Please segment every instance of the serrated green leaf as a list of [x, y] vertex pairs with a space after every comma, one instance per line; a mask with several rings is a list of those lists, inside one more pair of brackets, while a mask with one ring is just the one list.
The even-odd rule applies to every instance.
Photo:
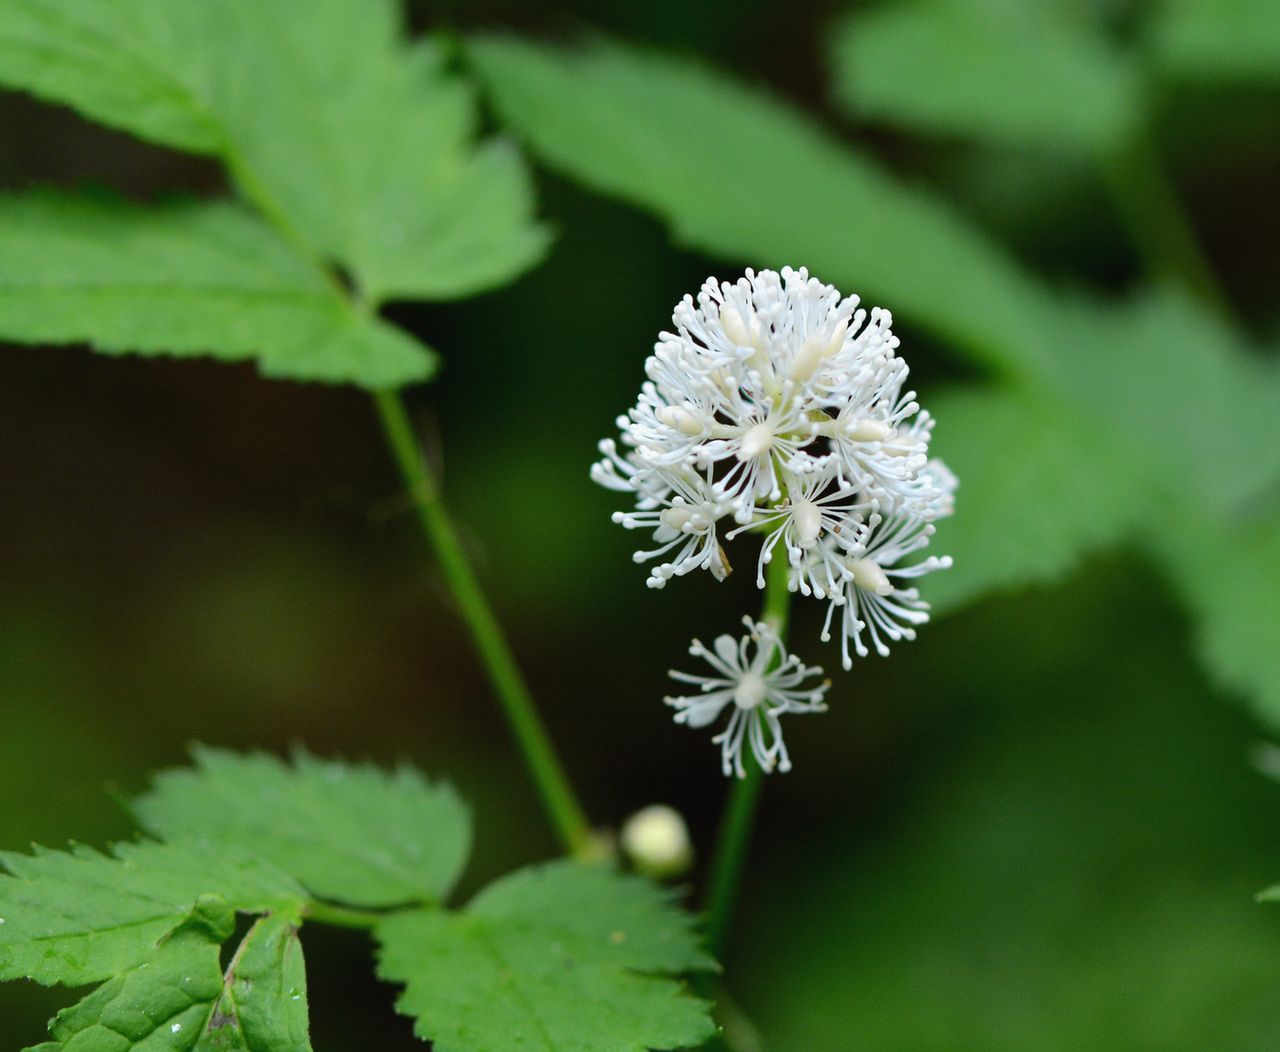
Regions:
[[147, 842], [117, 845], [109, 856], [78, 845], [67, 853], [36, 848], [34, 855], [0, 852], [0, 863], [9, 874], [0, 877], [0, 980], [28, 977], [40, 983], [76, 985], [99, 981], [143, 962], [163, 934], [175, 927], [201, 895], [218, 895], [237, 910], [298, 913], [307, 896], [298, 884], [275, 867], [241, 851], [190, 844], [166, 845]]
[[117, 199], [40, 193], [0, 199], [0, 336], [17, 342], [44, 343], [88, 342], [104, 353], [210, 355], [226, 360], [257, 359], [264, 375], [289, 379], [357, 383], [372, 387], [399, 385], [427, 377], [435, 367], [432, 353], [396, 328], [356, 312], [333, 283], [302, 259], [263, 222], [236, 204], [180, 202], [148, 209]]
[[245, 937], [223, 975], [223, 990], [210, 1015], [196, 1052], [207, 1049], [222, 1052], [311, 1052], [305, 969], [297, 928], [282, 916], [268, 916], [258, 921]]
[[614, 43], [599, 42], [568, 51], [502, 38], [478, 38], [467, 49], [500, 114], [546, 163], [593, 188], [658, 213], [684, 244], [754, 266], [804, 265], [824, 280], [888, 306], [1001, 371], [1017, 375], [1042, 373], [1048, 349], [1039, 289], [1001, 249], [934, 197], [899, 183], [880, 166], [819, 130], [808, 118], [765, 93], [696, 63]]
[[58, 1013], [48, 1027], [56, 1041], [39, 1048], [69, 1052], [129, 1052], [136, 1049], [175, 1052], [193, 1048], [208, 1020], [212, 1004], [221, 992], [220, 944], [232, 934], [235, 914], [220, 900], [204, 900], [194, 909], [190, 918], [164, 935], [147, 960], [112, 978], [75, 1005]]
[[29, 91], [51, 101], [68, 103], [99, 122], [127, 129], [148, 140], [192, 152], [213, 154], [223, 140], [217, 123], [193, 84], [198, 75], [189, 55], [174, 54], [179, 42], [206, 31], [207, 14], [202, 5], [143, 3], [132, 0], [100, 0], [93, 2], [44, 3], [37, 0], [9, 0], [0, 7], [0, 83]]
[[1067, 574], [1086, 553], [1110, 547], [1134, 535], [1151, 517], [1153, 488], [1144, 463], [1090, 417], [1061, 402], [1013, 390], [970, 390], [933, 393], [927, 403], [938, 421], [933, 448], [961, 478], [957, 514], [939, 523], [932, 549], [952, 555], [956, 564], [944, 573], [931, 575], [923, 590], [930, 603], [941, 610], [1004, 588], [1052, 581]]
[[1152, 34], [1155, 53], [1164, 71], [1190, 79], [1217, 81], [1239, 80], [1265, 82], [1280, 80], [1280, 20], [1273, 0], [1165, 0], [1157, 8]]
[[1004, 0], [935, 1], [854, 11], [837, 26], [833, 42], [834, 92], [837, 101], [852, 113], [932, 134], [967, 136], [1004, 145], [1032, 145], [1100, 154], [1118, 145], [1144, 117], [1144, 102], [1137, 71], [1078, 7], [1056, 1], [1008, 3]]
[[141, 825], [160, 837], [197, 836], [209, 844], [253, 851], [296, 877], [317, 897], [373, 908], [442, 900], [453, 886], [470, 851], [470, 819], [467, 811], [450, 786], [430, 783], [410, 767], [387, 772], [372, 766], [327, 762], [299, 753], [291, 766], [265, 754], [244, 755], [202, 747], [195, 751], [196, 769], [175, 769], [157, 775], [153, 789], [133, 803]]
[[61, 1011], [49, 1024], [55, 1040], [30, 1052], [310, 1052], [302, 959], [295, 928], [284, 917], [264, 917], [247, 933], [224, 973], [220, 963], [221, 945], [232, 933], [235, 917], [225, 903], [206, 901], [183, 923], [163, 937], [147, 961], [112, 978], [73, 1007]]
[[1275, 512], [1255, 519], [1233, 523], [1191, 512], [1181, 518], [1179, 528], [1160, 532], [1156, 551], [1167, 575], [1192, 614], [1194, 635], [1199, 653], [1218, 683], [1249, 698], [1259, 717], [1273, 729], [1280, 729], [1280, 515]]
[[11, 0], [0, 7], [0, 79], [156, 142], [221, 156], [243, 192], [320, 256], [341, 261], [369, 300], [464, 296], [507, 281], [541, 259], [547, 244], [547, 232], [532, 221], [532, 191], [518, 154], [501, 143], [474, 144], [477, 123], [474, 101], [466, 87], [445, 69], [443, 52], [433, 44], [406, 45], [402, 37], [399, 4], [391, 0], [312, 0], [301, 19], [292, 0]]
[[441, 1052], [634, 1052], [695, 1046], [715, 1034], [708, 1004], [685, 994], [669, 974], [714, 966], [693, 938], [691, 917], [673, 908], [666, 894], [642, 880], [599, 867], [560, 863], [518, 871], [487, 888], [460, 914], [418, 910], [391, 916], [378, 927], [380, 976], [407, 985], [398, 1009], [416, 1017], [415, 1031]]

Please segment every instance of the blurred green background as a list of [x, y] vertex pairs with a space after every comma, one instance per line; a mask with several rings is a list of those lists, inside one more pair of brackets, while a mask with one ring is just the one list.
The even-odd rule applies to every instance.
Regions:
[[[973, 603], [931, 625], [918, 642], [836, 678], [829, 716], [787, 729], [796, 771], [769, 782], [727, 974], [771, 1050], [882, 1050], [1273, 1049], [1280, 1046], [1280, 915], [1251, 896], [1280, 875], [1280, 790], [1248, 763], [1266, 729], [1200, 669], [1185, 615], [1145, 556], [1126, 546], [1091, 557], [1059, 580]], [[75, 349], [4, 348], [0, 379], [0, 844], [103, 842], [131, 828], [108, 794], [139, 789], [152, 769], [181, 762], [190, 740], [412, 762], [455, 781], [476, 809], [477, 851], [467, 886], [555, 850], [485, 684], [412, 526], [366, 397], [356, 392], [261, 381], [250, 366], [96, 357]], [[539, 169], [541, 209], [560, 234], [549, 261], [509, 288], [462, 304], [393, 308], [391, 316], [442, 350], [446, 368], [412, 402], [465, 534], [594, 819], [607, 825], [656, 800], [686, 812], [699, 845], [709, 844], [725, 788], [709, 741], [672, 725], [659, 700], [690, 636], [726, 631], [758, 601], [744, 573], [724, 585], [686, 578], [655, 594], [629, 559], [633, 539], [607, 521], [615, 500], [586, 480], [596, 441], [634, 397], [643, 358], [679, 296], [735, 266], [675, 248], [658, 221]], [[897, 65], [916, 97], [943, 101], [904, 120], [869, 55], [850, 58], [861, 9], [773, 2], [520, 5], [494, 2], [413, 6], [416, 25], [571, 36], [589, 27], [707, 58], [783, 94], [913, 183], [936, 191], [1040, 273], [1118, 294], [1141, 282], [1145, 264], [1099, 175], [1075, 148], [1046, 151], [1028, 143], [1015, 114], [993, 136], [974, 134], [962, 121], [965, 71], [946, 62]], [[1151, 134], [1207, 257], [1261, 360], [1275, 365], [1280, 212], [1280, 76], [1209, 74], [1164, 84]], [[134, 196], [222, 189], [217, 169], [87, 124], [66, 110], [0, 94], [0, 186], [103, 184]], [[361, 936], [319, 932], [308, 945], [315, 1044], [325, 1050], [416, 1047], [387, 990], [367, 978]], [[36, 1043], [64, 993], [11, 984], [0, 989], [0, 1033], [8, 1046]], [[922, 395], [966, 373], [907, 312], [895, 324]], [[1153, 5], [1078, 4], [1086, 23], [1128, 48]], [[1183, 20], [1188, 50], [1206, 53], [1238, 2]], [[792, 637], [805, 660], [839, 665], [817, 641], [818, 609], [799, 609]], [[1085, 94], [1070, 107], [1072, 135], [1093, 136], [1098, 101]], [[1015, 45], [1028, 30], [1016, 5], [985, 4]], [[942, 33], [964, 65], [966, 38]]]

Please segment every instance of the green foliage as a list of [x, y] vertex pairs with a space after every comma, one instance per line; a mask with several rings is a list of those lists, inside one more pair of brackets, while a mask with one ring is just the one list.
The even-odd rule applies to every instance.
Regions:
[[852, 113], [946, 136], [963, 135], [1014, 146], [1030, 144], [1064, 150], [1100, 153], [1115, 147], [1145, 115], [1138, 73], [1077, 6], [1059, 2], [1011, 3], [1006, 0], [931, 0], [921, 3], [858, 10], [846, 18], [835, 31], [833, 50], [835, 98]]
[[[955, 567], [929, 580], [929, 602], [944, 609], [993, 590], [1059, 579], [1086, 554], [1111, 547], [1134, 536], [1148, 518], [1150, 501], [1143, 498], [1153, 488], [1142, 459], [1133, 455], [1091, 417], [1056, 400], [1013, 390], [956, 389], [931, 395], [927, 404], [938, 422], [933, 448], [960, 477], [963, 512], [939, 523], [935, 548], [954, 556]], [[998, 522], [981, 511], [985, 508], [998, 509]]]
[[1172, 75], [1203, 81], [1231, 80], [1273, 82], [1280, 79], [1280, 21], [1273, 0], [1216, 0], [1212, 4], [1201, 0], [1166, 0], [1158, 6], [1152, 34], [1155, 53], [1163, 69]]
[[76, 1005], [58, 1013], [49, 1026], [56, 1041], [37, 1046], [32, 1052], [128, 1052], [133, 1049], [181, 1052], [310, 1052], [303, 964], [296, 928], [286, 917], [263, 917], [247, 933], [224, 972], [220, 965], [220, 947], [234, 929], [234, 912], [220, 899], [208, 895], [197, 902], [185, 922], [160, 939], [149, 961], [110, 980]]
[[1273, 513], [1230, 525], [1189, 516], [1184, 528], [1162, 534], [1159, 557], [1171, 582], [1192, 613], [1198, 650], [1213, 674], [1227, 688], [1255, 695], [1259, 709], [1273, 729], [1280, 729], [1280, 674], [1277, 670], [1280, 637], [1280, 514]]
[[[1280, 481], [1280, 445], [1274, 441], [1274, 422], [1280, 407], [1280, 372], [1228, 325], [1184, 295], [1165, 288], [1116, 305], [1063, 299], [1055, 319], [1060, 351], [1055, 358], [1055, 389], [1090, 413], [1095, 425], [1147, 460], [1147, 473], [1167, 494], [1193, 492], [1195, 500], [1213, 513], [1228, 515], [1248, 510], [1260, 496]], [[1182, 532], [1172, 521], [1156, 525]]]
[[417, 1017], [416, 1032], [441, 1052], [584, 1052], [602, 1048], [622, 1052], [680, 1048], [703, 1043], [715, 1033], [704, 1003], [688, 996], [666, 975], [715, 967], [699, 949], [688, 918], [670, 910], [670, 897], [641, 879], [621, 876], [604, 867], [561, 863], [518, 871], [485, 889], [459, 914], [417, 911], [394, 914], [377, 928], [382, 977], [407, 984], [398, 1008]]
[[1036, 289], [1005, 254], [929, 194], [901, 184], [875, 162], [844, 147], [789, 106], [700, 64], [603, 41], [565, 52], [506, 38], [479, 38], [467, 48], [500, 113], [546, 163], [592, 188], [653, 211], [669, 223], [676, 238], [690, 247], [755, 266], [805, 265], [822, 279], [882, 301], [994, 368], [1017, 376], [1040, 371], [1047, 349]]
[[[106, 351], [211, 353], [223, 358], [261, 357], [267, 375], [384, 387], [426, 378], [430, 360], [412, 341], [360, 315], [387, 298], [450, 298], [470, 295], [510, 280], [542, 258], [548, 233], [532, 220], [532, 191], [520, 158], [506, 143], [475, 143], [477, 119], [471, 91], [444, 68], [444, 52], [433, 42], [406, 43], [394, 0], [318, 0], [303, 19], [288, 0], [16, 0], [0, 7], [0, 80], [163, 145], [219, 157], [239, 191], [276, 227], [283, 241], [274, 245], [265, 232], [250, 233], [248, 219], [207, 219], [194, 207], [148, 214], [118, 205], [115, 226], [108, 215], [78, 230], [74, 204], [58, 216], [37, 200], [26, 217], [0, 223], [0, 255], [25, 260], [51, 254], [53, 289], [7, 282], [0, 334], [19, 340], [85, 340]], [[112, 233], [139, 251], [134, 278], [148, 287], [101, 290], [100, 260], [127, 261]], [[341, 265], [355, 287], [360, 313], [338, 301], [337, 282], [324, 280], [316, 265]], [[225, 269], [239, 241], [253, 273], [237, 279]], [[76, 314], [77, 321], [38, 322], [48, 308]], [[42, 239], [39, 256], [23, 251], [28, 236]], [[164, 264], [175, 270], [161, 286], [154, 272]], [[130, 326], [122, 317], [136, 311], [142, 316]]]
[[[1271, 433], [1280, 403], [1280, 373], [1260, 362], [1240, 335], [1182, 295], [1160, 290], [1114, 305], [1067, 295], [1038, 281], [940, 200], [903, 184], [775, 99], [702, 66], [607, 42], [564, 51], [513, 40], [481, 38], [469, 50], [502, 115], [547, 163], [589, 186], [658, 213], [691, 246], [752, 265], [806, 264], [823, 279], [886, 304], [1007, 380], [1000, 393], [969, 393], [958, 403], [959, 427], [949, 428], [947, 404], [938, 413], [938, 452], [957, 461], [960, 514], [943, 528], [940, 551], [954, 539], [957, 568], [929, 582], [926, 593], [952, 607], [994, 589], [1048, 579], [1073, 565], [1083, 553], [1132, 537], [1159, 553], [1161, 532], [1179, 533], [1196, 510], [1234, 522], [1280, 480], [1280, 450]], [[1233, 664], [1228, 680], [1253, 696], [1265, 718], [1279, 722], [1280, 666], [1228, 659], [1222, 647], [1205, 646], [1206, 660]], [[1215, 553], [1219, 561], [1237, 558], [1231, 550]]]
[[[87, 848], [0, 855], [8, 875], [0, 875], [0, 980], [27, 977], [46, 984], [104, 984], [51, 1021], [52, 1041], [37, 1052], [310, 1052], [300, 923], [326, 920], [378, 931], [382, 973], [407, 984], [403, 1010], [424, 1015], [420, 1032], [439, 1036], [438, 1048], [462, 1052], [500, 1052], [504, 1049], [609, 1050], [683, 1047], [711, 1036], [710, 1005], [686, 995], [673, 975], [716, 966], [698, 947], [692, 916], [677, 909], [669, 893], [603, 866], [560, 863], [517, 872], [481, 893], [464, 912], [440, 910], [470, 851], [470, 817], [452, 790], [403, 767], [391, 772], [297, 755], [292, 762], [201, 748], [194, 769], [165, 771], [133, 806], [143, 826], [166, 841], [119, 845], [107, 856]], [[233, 935], [236, 912], [260, 915], [226, 961], [220, 948]], [[519, 1044], [520, 1034], [553, 1034], [539, 1045]]]
[[200, 896], [213, 893], [239, 911], [297, 913], [307, 896], [296, 882], [268, 862], [235, 848], [186, 843], [174, 845], [145, 843], [117, 845], [109, 856], [79, 845], [64, 853], [37, 848], [34, 855], [0, 853], [0, 863], [9, 874], [0, 876], [0, 980], [28, 977], [40, 983], [78, 985], [95, 982], [142, 964], [161, 936], [176, 926]]
[[[1087, 1049], [1132, 1052], [1269, 1052], [1280, 1041], [1280, 909], [1258, 907], [1250, 898], [1277, 870], [1280, 790], [1243, 762], [1257, 726], [1204, 691], [1175, 611], [1157, 599], [1160, 583], [1130, 560], [1118, 557], [1095, 563], [1068, 586], [986, 606], [934, 628], [928, 686], [902, 722], [921, 729], [889, 749], [867, 788], [894, 817], [849, 837], [843, 808], [810, 835], [796, 835], [790, 810], [760, 832], [768, 842], [787, 835], [795, 846], [757, 861], [755, 894], [744, 904], [768, 938], [746, 940], [732, 970], [735, 989], [774, 1048], [810, 1052], [1080, 1052]], [[831, 764], [847, 759], [849, 738], [883, 717], [853, 714], [832, 731]], [[797, 873], [804, 874], [806, 895], [773, 894]], [[901, 710], [905, 700], [896, 695], [883, 709]]]
[[178, 202], [148, 209], [106, 197], [73, 197], [45, 192], [0, 199], [0, 331], [10, 340], [37, 343], [92, 342], [98, 351], [184, 355], [210, 354], [225, 361], [258, 357], [264, 375], [283, 378], [392, 385], [425, 378], [433, 371], [434, 355], [399, 330], [356, 311], [331, 279], [296, 254], [271, 228], [242, 207], [231, 203]]
[[223, 987], [209, 1024], [209, 1043], [212, 1048], [242, 1049], [246, 1052], [262, 1049], [271, 1052], [310, 1052], [309, 1027], [304, 959], [296, 927], [282, 916], [268, 916], [258, 920], [243, 939], [223, 977]]
[[133, 803], [138, 820], [151, 834], [167, 838], [197, 834], [212, 845], [253, 845], [256, 852], [298, 878], [315, 896], [365, 907], [389, 907], [419, 901], [438, 902], [447, 896], [469, 855], [471, 837], [469, 813], [450, 786], [429, 784], [419, 773], [405, 766], [389, 774], [374, 767], [322, 761], [300, 752], [290, 766], [267, 754], [244, 755], [202, 747], [195, 751], [196, 770], [171, 770], [157, 776], [153, 789]]

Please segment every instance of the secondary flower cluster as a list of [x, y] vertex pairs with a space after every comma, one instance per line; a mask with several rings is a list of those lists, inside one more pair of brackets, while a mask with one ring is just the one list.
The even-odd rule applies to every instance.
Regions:
[[791, 763], [783, 741], [779, 715], [826, 711], [821, 698], [830, 685], [828, 680], [815, 687], [804, 687], [804, 679], [823, 673], [820, 667], [804, 667], [799, 658], [788, 654], [777, 633], [765, 623], [743, 618], [748, 634], [739, 640], [727, 634], [718, 636], [711, 651], [695, 638], [689, 649], [691, 655], [705, 659], [716, 675], [700, 676], [671, 671], [673, 679], [700, 687], [700, 694], [666, 698], [666, 703], [676, 709], [675, 721], [691, 727], [703, 727], [716, 720], [727, 705], [733, 708], [727, 727], [712, 739], [721, 746], [722, 772], [745, 777], [742, 755], [744, 744], [749, 742], [756, 759], [763, 771], [790, 770]]
[[731, 570], [723, 543], [747, 532], [762, 537], [756, 564], [756, 584], [763, 589], [766, 565], [785, 552], [789, 589], [828, 603], [822, 638], [839, 633], [844, 668], [873, 648], [884, 656], [893, 641], [914, 638], [915, 627], [928, 620], [928, 606], [913, 585], [916, 577], [950, 565], [950, 558], [918, 555], [930, 542], [936, 520], [952, 512], [956, 479], [928, 450], [933, 421], [904, 387], [908, 369], [898, 356], [888, 311], [860, 309], [858, 300], [810, 277], [807, 270], [751, 271], [733, 283], [708, 278], [695, 300], [687, 295], [673, 313], [674, 332], [663, 332], [645, 366], [647, 377], [635, 406], [618, 420], [621, 441], [604, 440], [592, 479], [634, 498], [635, 509], [616, 513], [613, 519], [628, 529], [652, 531], [653, 545], [636, 553], [636, 561], [656, 560], [646, 583], [660, 589], [672, 578], [703, 569], [722, 580]]

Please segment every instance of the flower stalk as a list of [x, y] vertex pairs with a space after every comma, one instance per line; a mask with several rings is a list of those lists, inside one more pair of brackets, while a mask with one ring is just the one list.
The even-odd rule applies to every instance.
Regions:
[[415, 507], [423, 534], [435, 552], [444, 577], [449, 586], [546, 811], [564, 848], [577, 858], [591, 855], [593, 839], [588, 820], [574, 793], [522, 675], [443, 504], [438, 485], [427, 467], [399, 392], [393, 389], [375, 392], [374, 402], [388, 443]]
[[[710, 953], [718, 959], [722, 958], [752, 834], [765, 772], [749, 753], [746, 758], [747, 770], [745, 777], [732, 779], [727, 802], [709, 869], [705, 893], [706, 944]], [[789, 617], [790, 598], [788, 565], [785, 558], [778, 557], [768, 564], [762, 618], [785, 641]]]

